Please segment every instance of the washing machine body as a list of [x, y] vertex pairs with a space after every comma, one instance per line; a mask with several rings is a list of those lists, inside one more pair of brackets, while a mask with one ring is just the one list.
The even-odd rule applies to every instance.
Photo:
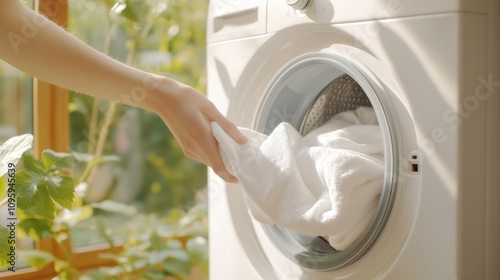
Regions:
[[384, 185], [376, 215], [366, 232], [348, 249], [340, 251], [324, 245], [318, 237], [302, 236], [277, 226], [260, 224], [250, 217], [242, 188], [237, 184], [226, 184], [209, 170], [210, 264], [210, 279], [397, 279], [500, 279], [500, 209], [497, 202], [500, 198], [500, 149], [498, 144], [500, 137], [500, 61], [499, 54], [500, 1], [430, 0], [339, 1], [329, 0], [291, 1], [280, 0], [258, 1], [213, 0], [210, 4], [207, 41], [208, 96], [224, 114], [238, 125], [268, 133], [281, 122], [288, 122], [299, 130], [303, 129], [304, 121], [323, 89], [340, 76], [347, 75], [359, 84], [375, 111], [383, 137], [384, 147]]

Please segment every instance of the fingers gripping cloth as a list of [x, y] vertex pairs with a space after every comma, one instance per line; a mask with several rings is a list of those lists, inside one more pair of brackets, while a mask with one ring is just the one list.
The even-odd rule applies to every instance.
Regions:
[[303, 137], [288, 123], [280, 123], [269, 136], [244, 128], [239, 128], [249, 140], [246, 144], [240, 145], [227, 135], [217, 123], [212, 123], [212, 131], [220, 145], [219, 149], [225, 165], [229, 172], [238, 179], [245, 193], [249, 211], [253, 218], [262, 223], [278, 225], [304, 235], [317, 236], [324, 236], [335, 249], [343, 250], [350, 246], [364, 231], [369, 225], [376, 211], [383, 184], [384, 174], [384, 157], [382, 137], [373, 108], [361, 107], [355, 110], [339, 113], [324, 124]]

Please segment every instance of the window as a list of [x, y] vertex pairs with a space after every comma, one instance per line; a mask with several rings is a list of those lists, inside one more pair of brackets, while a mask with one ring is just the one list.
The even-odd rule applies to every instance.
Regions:
[[[177, 143], [162, 121], [155, 115], [138, 109], [92, 98], [86, 95], [67, 91], [37, 80], [31, 85], [30, 78], [7, 65], [7, 70], [0, 68], [0, 74], [15, 72], [18, 78], [4, 82], [9, 87], [1, 97], [3, 106], [14, 99], [23, 105], [23, 114], [16, 114], [15, 118], [3, 118], [7, 113], [0, 116], [0, 137], [26, 132], [35, 134], [35, 155], [46, 149], [76, 152], [81, 155], [102, 155], [106, 161], [90, 170], [80, 186], [84, 194], [84, 204], [92, 208], [91, 215], [76, 223], [68, 232], [72, 236], [59, 247], [54, 240], [47, 240], [37, 243], [29, 242], [27, 246], [50, 252], [64, 260], [64, 251], [72, 251], [72, 265], [79, 270], [91, 269], [96, 267], [115, 264], [114, 260], [99, 258], [103, 254], [115, 252], [116, 248], [108, 246], [107, 237], [111, 236], [115, 246], [120, 246], [130, 232], [126, 222], [132, 219], [142, 219], [151, 223], [163, 222], [168, 218], [176, 223], [196, 204], [195, 195], [206, 186], [206, 167], [185, 157]], [[208, 1], [168, 1], [164, 0], [146, 1], [120, 1], [40, 0], [35, 3], [39, 10], [57, 23], [69, 25], [68, 29], [78, 37], [95, 48], [130, 65], [155, 73], [165, 74], [195, 87], [203, 92], [205, 88], [205, 17]], [[196, 216], [197, 221], [184, 221], [186, 227], [177, 236], [177, 244], [188, 247], [192, 238], [206, 251], [206, 213], [204, 209], [196, 208], [200, 215]], [[7, 279], [51, 279], [56, 273], [52, 264], [39, 271], [29, 268], [19, 270], [15, 273], [0, 272], [0, 277]], [[175, 271], [179, 266], [175, 261], [166, 268]], [[33, 115], [31, 119], [30, 95], [33, 90]], [[167, 232], [173, 229], [167, 224], [158, 230]], [[136, 215], [122, 215], [128, 210], [133, 210]]]

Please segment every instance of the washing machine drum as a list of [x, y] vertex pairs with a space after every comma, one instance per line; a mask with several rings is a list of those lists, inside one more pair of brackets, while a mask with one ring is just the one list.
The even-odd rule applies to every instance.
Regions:
[[299, 132], [304, 135], [319, 127], [329, 120], [337, 114], [345, 111], [354, 110], [360, 107], [372, 107], [370, 100], [356, 81], [347, 74], [344, 74], [336, 78], [319, 93], [316, 99], [310, 107], [303, 120]]
[[304, 268], [321, 271], [338, 269], [354, 262], [359, 259], [368, 252], [382, 232], [390, 214], [393, 205], [398, 183], [398, 176], [397, 137], [395, 133], [394, 125], [388, 113], [389, 107], [383, 96], [384, 92], [375, 86], [368, 76], [343, 57], [326, 53], [316, 53], [302, 56], [287, 64], [277, 76], [268, 88], [260, 108], [254, 129], [264, 133], [271, 133], [280, 122], [287, 122], [293, 126], [303, 135], [317, 128], [339, 113], [361, 107], [372, 107], [376, 114], [383, 138], [384, 146], [384, 184], [376, 213], [370, 225], [357, 241], [345, 250], [340, 251], [333, 248], [325, 238], [320, 236], [305, 236], [276, 225], [262, 225], [266, 234], [276, 247], [288, 258]]

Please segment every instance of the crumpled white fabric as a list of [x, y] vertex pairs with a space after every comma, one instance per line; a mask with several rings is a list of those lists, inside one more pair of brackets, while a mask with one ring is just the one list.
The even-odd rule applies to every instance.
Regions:
[[348, 111], [338, 114], [326, 123], [303, 137], [289, 124], [281, 122], [269, 136], [244, 128], [239, 128], [249, 141], [241, 146], [227, 135], [217, 123], [211, 123], [213, 133], [220, 145], [219, 149], [226, 167], [231, 174], [237, 177], [246, 195], [248, 208], [253, 218], [262, 223], [278, 225], [304, 235], [325, 237], [336, 250], [343, 250], [349, 247], [368, 227], [376, 211], [384, 179], [384, 156], [381, 132], [373, 108], [362, 107], [352, 111]]

